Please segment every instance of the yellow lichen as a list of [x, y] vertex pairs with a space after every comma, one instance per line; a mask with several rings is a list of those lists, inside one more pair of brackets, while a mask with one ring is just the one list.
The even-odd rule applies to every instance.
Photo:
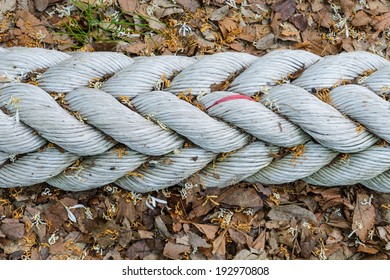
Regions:
[[294, 147], [290, 148], [290, 151], [293, 156], [294, 159], [296, 159], [302, 156], [304, 152], [305, 148], [304, 144], [299, 144], [301, 145], [298, 145]]
[[348, 165], [349, 164], [350, 156], [349, 154], [340, 154], [339, 159], [340, 163]]
[[144, 175], [140, 173], [135, 171], [130, 171], [132, 172], [127, 172], [126, 175], [129, 176], [137, 177], [143, 179], [144, 177]]
[[127, 156], [128, 154], [128, 150], [124, 147], [117, 147], [119, 148], [115, 148], [114, 151], [116, 151], [117, 154], [119, 158], [123, 158], [123, 156]]
[[322, 101], [328, 104], [330, 104], [332, 101], [330, 96], [330, 92], [329, 89], [325, 88], [323, 89], [317, 90], [315, 96], [316, 94], [316, 97], [320, 99]]
[[360, 123], [356, 123], [357, 127], [356, 126], [356, 131], [359, 135], [360, 134], [366, 130], [366, 128], [362, 125]]

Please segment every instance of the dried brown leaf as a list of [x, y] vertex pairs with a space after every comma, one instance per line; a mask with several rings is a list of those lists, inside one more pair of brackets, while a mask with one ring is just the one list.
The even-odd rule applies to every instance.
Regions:
[[258, 250], [266, 248], [265, 247], [266, 238], [265, 240], [266, 235], [266, 231], [267, 230], [263, 229], [258, 236], [253, 242], [251, 246], [253, 248]]
[[258, 20], [256, 14], [250, 9], [246, 8], [243, 6], [241, 6], [241, 14], [245, 17], [247, 22], [250, 24], [258, 22]]
[[376, 216], [375, 211], [375, 207], [370, 203], [370, 199], [368, 195], [363, 193], [358, 193], [356, 197], [356, 203], [353, 216], [353, 221], [352, 228], [361, 241], [365, 242], [368, 236], [368, 232], [373, 229], [375, 222], [375, 218]]
[[355, 41], [350, 37], [343, 39], [342, 47], [345, 51], [350, 52], [355, 50], [353, 43]]
[[118, 222], [123, 222], [125, 218], [126, 219], [131, 223], [134, 223], [139, 216], [141, 214], [137, 212], [132, 201], [127, 202], [125, 199], [123, 199], [119, 202], [118, 206], [118, 210], [116, 220]]
[[125, 13], [130, 13], [134, 12], [137, 8], [138, 5], [137, 5], [139, 1], [135, 0], [118, 0], [118, 3], [120, 7], [124, 14]]
[[193, 248], [197, 248], [201, 247], [206, 248], [210, 248], [211, 246], [211, 245], [207, 243], [205, 239], [202, 238], [198, 235], [194, 233], [190, 232], [188, 232], [188, 238], [189, 236], [188, 242]]
[[210, 17], [210, 20], [215, 21], [220, 21], [224, 19], [228, 14], [230, 10], [228, 5], [226, 5], [213, 11]]
[[280, 31], [279, 39], [286, 41], [290, 41], [301, 42], [300, 32], [299, 31], [293, 24], [289, 23], [285, 23], [283, 26], [281, 33]]
[[328, 238], [327, 238], [325, 243], [328, 244], [332, 244], [341, 242], [343, 240], [344, 236], [342, 232], [339, 228], [333, 228], [329, 226], [328, 225], [328, 230], [327, 232]]
[[129, 244], [132, 239], [133, 233], [131, 228], [127, 228], [129, 229], [121, 229], [120, 234], [119, 232], [118, 242], [120, 246], [125, 247]]
[[175, 244], [175, 243], [168, 241], [166, 244], [163, 252], [164, 256], [168, 258], [178, 260], [176, 259], [181, 259], [180, 254], [186, 253], [190, 253], [191, 251], [191, 246], [179, 244]]
[[347, 258], [342, 247], [339, 247], [339, 248], [330, 254], [327, 258], [330, 260], [346, 260]]
[[39, 241], [41, 242], [45, 239], [47, 232], [47, 225], [43, 224], [44, 225], [35, 226], [32, 228], [34, 232], [35, 232], [38, 237]]
[[150, 231], [142, 230], [138, 230], [138, 233], [141, 239], [153, 239], [154, 237], [154, 233]]
[[370, 0], [372, 1], [367, 1], [369, 8], [368, 12], [373, 15], [377, 15], [388, 12], [390, 9], [390, 5], [389, 1], [385, 0]]
[[176, 244], [189, 245], [190, 245], [189, 242], [189, 238], [188, 234], [186, 235], [180, 235], [175, 238]]
[[234, 260], [267, 260], [267, 253], [262, 249], [258, 250], [251, 248], [249, 249], [251, 250], [244, 249], [238, 252], [234, 258]]
[[7, 219], [2, 220], [2, 225], [1, 223], [0, 228], [1, 232], [9, 238], [15, 240], [20, 239], [24, 236], [25, 232], [25, 226], [24, 224], [19, 222], [19, 220], [6, 218]]
[[[276, 253], [280, 251], [279, 243], [278, 241], [277, 234], [276, 231], [274, 235], [269, 237], [267, 240], [267, 242], [270, 247], [270, 249], [272, 253]], [[273, 232], [272, 230], [271, 233]]]
[[298, 29], [302, 31], [306, 29], [307, 29], [308, 25], [308, 21], [306, 17], [301, 14], [296, 14], [290, 18], [290, 22], [292, 22]]
[[390, 226], [379, 226], [378, 228], [377, 226], [378, 235], [380, 238], [386, 242], [390, 242]]
[[197, 199], [193, 201], [193, 208], [191, 212], [189, 214], [189, 218], [192, 219], [205, 215], [214, 208], [218, 206], [218, 204], [212, 202], [211, 200], [207, 199], [207, 197], [212, 197], [215, 202], [216, 198], [214, 197], [218, 197], [221, 191], [223, 191], [222, 189], [216, 188], [209, 188], [208, 190], [207, 188], [203, 195], [205, 197], [202, 199]]
[[308, 2], [298, 1], [296, 8], [298, 10], [302, 12], [304, 12], [308, 11], [311, 4], [311, 3]]
[[280, 14], [281, 19], [284, 21], [288, 20], [295, 12], [296, 8], [296, 5], [294, 1], [292, 0], [281, 0], [274, 4], [274, 11]]
[[352, 0], [340, 0], [340, 3], [341, 9], [348, 20], [349, 17], [350, 19], [350, 17], [354, 11], [356, 5], [356, 1]]
[[160, 239], [146, 239], [148, 240], [143, 240], [137, 241], [130, 246], [128, 248], [126, 252], [126, 257], [129, 259], [142, 259], [146, 256], [149, 255], [154, 252], [158, 252], [162, 251], [164, 247], [164, 242]]
[[97, 243], [104, 249], [114, 244], [117, 240], [117, 238], [121, 230], [121, 229], [120, 225], [115, 222], [114, 220], [110, 220], [105, 223], [101, 223], [97, 225], [90, 230], [90, 235], [93, 239], [95, 243]]
[[312, 3], [312, 10], [313, 12], [317, 12], [321, 10], [322, 8], [323, 10], [324, 5], [323, 0], [314, 0]]
[[198, 0], [177, 0], [174, 2], [182, 6], [185, 10], [189, 10], [190, 12], [195, 13], [198, 7], [200, 7], [200, 4]]
[[271, 221], [267, 221], [265, 225], [267, 229], [277, 229], [281, 227], [281, 222], [277, 220], [269, 220]]
[[357, 27], [364, 26], [368, 24], [372, 21], [372, 19], [366, 12], [362, 11], [358, 11], [354, 17], [354, 19], [352, 21], [352, 25]]
[[26, 35], [30, 37], [33, 41], [37, 42], [41, 42], [50, 44], [54, 43], [52, 36], [41, 21], [28, 11], [22, 10], [18, 10], [16, 13], [16, 19], [17, 17], [16, 26]]
[[224, 256], [226, 253], [226, 235], [228, 228], [227, 228], [223, 230], [219, 235], [213, 242], [213, 248], [212, 253], [214, 254], [218, 254], [222, 256]]
[[235, 242], [238, 244], [246, 244], [247, 242], [247, 236], [244, 232], [240, 231], [237, 230], [233, 228], [229, 228], [228, 230], [230, 238]]
[[118, 252], [118, 248], [111, 248], [104, 257], [103, 260], [121, 260], [123, 259], [121, 255], [120, 256], [120, 252]]
[[375, 30], [380, 31], [380, 32], [386, 30], [384, 29], [390, 28], [390, 12], [388, 12], [380, 16], [376, 17], [375, 18], [372, 22], [371, 24]]
[[259, 50], [265, 50], [269, 49], [272, 45], [274, 45], [275, 38], [274, 34], [270, 33], [261, 38], [256, 42], [254, 44], [255, 48]]
[[178, 223], [174, 223], [173, 222], [172, 227], [173, 232], [177, 233], [177, 232], [181, 231], [183, 227], [182, 223], [176, 222]]
[[226, 38], [229, 34], [231, 32], [237, 30], [239, 26], [238, 25], [237, 21], [231, 18], [227, 18], [227, 17], [222, 20], [218, 22], [221, 32], [224, 38]]
[[359, 245], [358, 249], [356, 250], [359, 252], [361, 252], [374, 255], [375, 253], [376, 255], [379, 251], [379, 249], [368, 245]]
[[39, 11], [41, 12], [45, 10], [48, 6], [50, 1], [48, 0], [34, 0], [35, 8]]
[[310, 259], [309, 258], [316, 245], [316, 240], [312, 239], [307, 239], [309, 240], [300, 243], [301, 251], [302, 256], [306, 259]]
[[[0, 14], [1, 16], [5, 14], [7, 12], [11, 11], [15, 11], [17, 2], [16, 0], [4, 0], [0, 1]], [[20, 5], [19, 2], [18, 5]]]
[[331, 28], [335, 23], [333, 19], [333, 15], [331, 11], [325, 9], [321, 9], [319, 12], [315, 13], [312, 15], [314, 20], [321, 26], [327, 28]]
[[181, 14], [185, 11], [183, 9], [179, 8], [176, 6], [172, 7], [169, 7], [165, 9], [164, 10], [162, 14], [157, 17], [159, 18], [163, 18], [169, 16], [171, 16], [175, 14]]
[[390, 194], [378, 193], [379, 194], [374, 194], [374, 204], [378, 213], [377, 217], [379, 222], [383, 223], [390, 224], [390, 203], [389, 205], [390, 198]]
[[155, 216], [155, 221], [156, 227], [164, 238], [169, 238], [171, 235], [166, 226], [164, 222], [161, 217], [162, 216], [157, 216], [156, 218]]
[[324, 246], [325, 250], [325, 254], [327, 258], [341, 248], [341, 244], [337, 243], [333, 244], [327, 245]]
[[197, 34], [195, 34], [195, 36], [196, 42], [199, 48], [203, 50], [213, 49], [215, 45], [214, 43], [206, 40]]
[[294, 218], [298, 220], [303, 220], [312, 222], [316, 224], [318, 223], [316, 217], [313, 212], [299, 206], [292, 204], [290, 205], [283, 205], [272, 208], [268, 214], [268, 217], [272, 220], [289, 222], [292, 218]]
[[281, 14], [276, 12], [273, 17], [271, 23], [272, 32], [275, 36], [276, 38], [279, 34], [279, 27], [281, 19]]
[[241, 39], [252, 43], [256, 38], [256, 28], [252, 25], [248, 25], [242, 28], [242, 32], [237, 36]]
[[259, 183], [256, 183], [255, 186], [256, 190], [257, 190], [261, 193], [266, 196], [268, 196], [272, 195], [273, 191], [273, 188], [271, 187], [266, 187]]
[[144, 42], [138, 41], [139, 42], [128, 43], [124, 43], [126, 42], [121, 43], [116, 47], [117, 49], [117, 51], [123, 52], [131, 54], [141, 54], [145, 49], [146, 45]]
[[244, 48], [243, 44], [238, 42], [234, 42], [234, 43], [229, 44], [229, 47], [235, 51], [237, 52], [241, 52], [245, 49]]
[[1, 245], [1, 247], [4, 253], [9, 255], [13, 253], [18, 251], [27, 252], [34, 244], [29, 243], [22, 239], [20, 240], [5, 239], [0, 243]]
[[[136, 12], [143, 16], [143, 18], [148, 24], [151, 29], [153, 29], [161, 31], [167, 28], [166, 24], [153, 15], [149, 15], [147, 11], [148, 5], [146, 4], [142, 4], [135, 10]], [[169, 5], [172, 5], [172, 3], [169, 3]]]
[[67, 250], [65, 250], [65, 243], [63, 237], [59, 237], [57, 241], [52, 245], [49, 248], [49, 253], [55, 255], [65, 254], [63, 253]]
[[[64, 206], [65, 205], [69, 207], [77, 204], [77, 200], [68, 197], [64, 197], [64, 198], [57, 202], [46, 210], [42, 215], [44, 218], [49, 220], [55, 228], [61, 227], [60, 226], [59, 222], [60, 223], [61, 223], [68, 220], [68, 215], [66, 210]], [[31, 216], [35, 216], [35, 213], [31, 212]], [[54, 226], [55, 225], [59, 224], [57, 225], [59, 225], [58, 227]], [[30, 211], [27, 207], [26, 210]], [[32, 209], [31, 211], [37, 211]]]
[[218, 197], [217, 201], [222, 204], [226, 205], [239, 207], [246, 208], [254, 208], [258, 207], [259, 208], [263, 207], [263, 202], [261, 198], [257, 193], [255, 189], [251, 188], [246, 189], [237, 187], [232, 187], [225, 191]]
[[251, 1], [247, 3], [251, 6], [249, 6], [251, 10], [258, 14], [262, 14], [263, 11], [269, 8], [265, 2], [264, 0], [251, 0]]
[[329, 216], [329, 219], [327, 223], [329, 225], [335, 227], [346, 229], [350, 228], [350, 222], [349, 224], [339, 211], [337, 213], [333, 211]]
[[314, 200], [318, 201], [321, 206], [322, 209], [325, 210], [331, 207], [334, 207], [339, 205], [343, 205], [349, 207], [347, 208], [352, 210], [354, 208], [345, 198], [341, 197], [341, 193], [339, 188], [329, 188], [325, 189], [321, 188], [316, 188], [318, 189], [313, 189], [311, 192], [321, 195], [314, 198], [316, 199]]
[[218, 233], [219, 227], [217, 226], [205, 224], [202, 224], [194, 223], [194, 226], [198, 228], [201, 232], [205, 234], [208, 239], [211, 240], [215, 238], [217, 231]]

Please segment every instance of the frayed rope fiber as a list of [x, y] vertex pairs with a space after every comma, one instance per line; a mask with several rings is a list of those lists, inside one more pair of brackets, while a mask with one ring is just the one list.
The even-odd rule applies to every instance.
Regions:
[[311, 184], [321, 186], [338, 186], [360, 184], [381, 192], [390, 192], [390, 62], [376, 55], [365, 52], [353, 52], [323, 57], [301, 50], [280, 50], [258, 57], [249, 54], [228, 52], [196, 57], [164, 56], [131, 58], [119, 53], [103, 52], [71, 53], [35, 48], [0, 48], [0, 188], [28, 186], [45, 182], [52, 186], [71, 191], [82, 191], [113, 183], [127, 190], [138, 192], [147, 192], [178, 185], [189, 188], [197, 185], [205, 187], [225, 187], [242, 181], [266, 184], [283, 184], [301, 179]]

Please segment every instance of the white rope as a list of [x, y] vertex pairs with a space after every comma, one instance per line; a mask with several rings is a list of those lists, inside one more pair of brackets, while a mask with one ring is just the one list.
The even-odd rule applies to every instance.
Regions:
[[101, 90], [111, 94], [116, 97], [125, 96], [131, 98], [131, 99], [142, 93], [152, 91], [155, 89], [161, 90], [160, 84], [163, 83], [162, 77], [166, 79], [171, 79], [175, 72], [181, 72], [195, 62], [195, 58], [184, 57], [180, 56], [156, 56], [154, 57], [148, 57], [119, 71], [102, 85]]
[[113, 138], [117, 141], [124, 144], [130, 148], [144, 154], [148, 155], [161, 156], [181, 147], [184, 141], [174, 133], [162, 129], [156, 124], [144, 118], [140, 115], [121, 104], [111, 95], [102, 91], [91, 89], [78, 89], [67, 94], [65, 100], [68, 104], [71, 110], [79, 112], [85, 118], [87, 122]]
[[[70, 152], [81, 156], [96, 155], [106, 151], [116, 144], [105, 136], [106, 135], [90, 126], [79, 121], [70, 114], [58, 104], [54, 100], [48, 93], [38, 87], [28, 84], [18, 83], [2, 89], [0, 97], [0, 104], [3, 104], [5, 109], [14, 115], [18, 112], [20, 121], [37, 131], [42, 137]], [[9, 102], [13, 98], [19, 101], [17, 106]]]
[[2, 152], [0, 152], [0, 165], [1, 165], [6, 162], [9, 158], [9, 154]]
[[206, 112], [211, 116], [219, 118], [240, 128], [259, 139], [271, 144], [284, 147], [292, 147], [307, 142], [310, 138], [300, 127], [288, 121], [271, 110], [267, 109], [263, 104], [246, 99], [230, 100], [232, 101], [222, 103], [217, 106], [212, 106], [214, 103], [223, 98], [235, 96], [238, 94], [230, 92], [214, 92], [199, 99], [201, 103], [205, 108], [209, 108]]
[[45, 182], [61, 189], [73, 191], [86, 190], [113, 183], [128, 190], [144, 192], [166, 188], [174, 185], [212, 187], [224, 187], [242, 181], [270, 184], [289, 183], [301, 179], [313, 185], [328, 186], [353, 185], [358, 183], [381, 192], [390, 192], [390, 105], [388, 100], [390, 92], [390, 62], [376, 55], [364, 52], [344, 53], [323, 58], [305, 51], [281, 50], [259, 57], [242, 53], [223, 53], [192, 58], [173, 56], [146, 57], [133, 59], [118, 53], [79, 53], [71, 55], [52, 50], [20, 48], [0, 49], [0, 188], [28, 186]]
[[316, 172], [328, 164], [337, 156], [337, 152], [331, 150], [323, 146], [310, 141], [305, 144], [304, 156], [296, 157], [292, 154], [289, 154], [280, 159], [275, 161], [266, 167], [260, 170], [252, 176], [248, 177], [245, 181], [254, 182], [261, 182], [264, 184], [275, 184], [288, 183], [308, 176]]
[[160, 92], [156, 91], [139, 95], [133, 99], [133, 104], [137, 111], [145, 117], [150, 117], [158, 121], [162, 124], [182, 135], [197, 145], [205, 149], [216, 153], [229, 152], [240, 148], [249, 142], [249, 135], [242, 133], [236, 129], [231, 127], [225, 123], [212, 118], [194, 106], [184, 101], [179, 99], [171, 93], [167, 92]]
[[343, 153], [352, 153], [362, 151], [368, 148], [377, 142], [378, 138], [366, 131], [359, 131], [358, 125], [351, 120], [347, 118], [340, 112], [330, 105], [322, 101], [302, 88], [292, 85], [281, 85], [276, 86], [269, 90], [269, 94], [262, 98], [261, 102], [269, 107], [276, 107], [278, 113], [284, 116], [294, 123], [298, 125], [318, 142], [324, 146]]

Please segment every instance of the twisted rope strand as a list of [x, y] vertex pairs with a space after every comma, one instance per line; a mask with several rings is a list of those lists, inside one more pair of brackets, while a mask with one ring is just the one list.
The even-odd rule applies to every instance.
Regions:
[[222, 53], [192, 58], [173, 56], [130, 58], [122, 54], [106, 52], [67, 54], [52, 50], [20, 48], [0, 49], [0, 188], [27, 186], [44, 182], [61, 189], [73, 191], [86, 190], [113, 183], [125, 189], [140, 192], [163, 189], [177, 184], [184, 186], [224, 187], [241, 181], [275, 184], [287, 183], [302, 179], [311, 184], [325, 186], [362, 184], [377, 191], [390, 192], [390, 110], [388, 98], [390, 93], [390, 62], [376, 55], [364, 52], [344, 53], [323, 58], [305, 51], [281, 50], [259, 57], [242, 53]]

